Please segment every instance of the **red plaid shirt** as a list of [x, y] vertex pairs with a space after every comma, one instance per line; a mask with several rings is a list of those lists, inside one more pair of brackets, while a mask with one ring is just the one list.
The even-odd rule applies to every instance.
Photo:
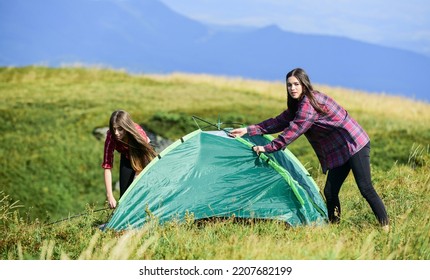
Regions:
[[[112, 137], [112, 133], [108, 129], [106, 136], [106, 138], [104, 146], [104, 160], [103, 158], [102, 168], [107, 169], [112, 169], [113, 165], [114, 157], [114, 151], [116, 150], [120, 153], [125, 153], [126, 157], [129, 158], [128, 145], [122, 142], [116, 140], [115, 137]], [[144, 130], [139, 125], [135, 123], [136, 128], [149, 144], [150, 140]]]
[[300, 135], [304, 134], [312, 146], [321, 164], [323, 173], [330, 169], [343, 165], [348, 159], [366, 145], [370, 140], [368, 135], [358, 123], [348, 115], [347, 111], [343, 108], [330, 97], [315, 90], [313, 93], [316, 100], [327, 114], [323, 115], [317, 112], [310, 103], [309, 99], [305, 96], [299, 103], [297, 113], [293, 116], [288, 109], [276, 117], [264, 121], [255, 125], [248, 126], [247, 130], [249, 135], [270, 134], [281, 132], [278, 137], [264, 147], [267, 153], [278, 151], [297, 139]]

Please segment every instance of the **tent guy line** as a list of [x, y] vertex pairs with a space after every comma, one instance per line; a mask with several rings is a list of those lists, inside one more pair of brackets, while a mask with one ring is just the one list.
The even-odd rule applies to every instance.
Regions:
[[[59, 220], [53, 222], [45, 223], [45, 226], [49, 226], [55, 224], [66, 221], [76, 218], [89, 215], [91, 213], [87, 212], [89, 213], [82, 213], [67, 217], [68, 218], [63, 218]], [[98, 209], [92, 211], [93, 213], [107, 210], [111, 210], [110, 209], [109, 207], [106, 207]]]

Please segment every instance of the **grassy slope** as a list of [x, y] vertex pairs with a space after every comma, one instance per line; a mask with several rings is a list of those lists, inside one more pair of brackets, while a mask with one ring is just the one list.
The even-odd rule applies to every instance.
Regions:
[[[376, 222], [369, 208], [360, 195], [352, 178], [348, 178], [341, 192], [344, 218], [340, 226], [309, 229], [284, 229], [275, 223], [244, 226], [231, 223], [208, 225], [202, 229], [188, 224], [145, 228], [138, 237], [107, 235], [101, 237], [91, 225], [99, 219], [106, 219], [106, 213], [93, 214], [91, 210], [103, 207], [104, 195], [101, 162], [103, 142], [96, 140], [92, 134], [94, 127], [106, 126], [111, 112], [119, 107], [128, 110], [135, 120], [161, 135], [174, 139], [195, 129], [191, 116], [195, 115], [214, 121], [220, 116], [222, 121], [239, 121], [245, 123], [255, 123], [284, 110], [286, 98], [284, 84], [200, 75], [177, 74], [166, 76], [143, 75], [131, 76], [123, 72], [96, 69], [27, 67], [29, 68], [0, 68], [0, 107], [1, 149], [0, 191], [3, 197], [0, 201], [0, 222], [5, 223], [4, 237], [0, 244], [0, 258], [138, 258], [161, 259], [272, 259], [287, 258], [302, 259], [359, 258], [430, 259], [429, 244], [429, 197], [425, 195], [429, 190], [430, 105], [396, 97], [369, 94], [345, 89], [317, 86], [318, 89], [334, 97], [362, 124], [372, 138], [372, 168], [375, 186], [386, 204], [393, 223], [393, 232], [387, 236], [375, 230]], [[303, 137], [289, 147], [311, 172], [319, 186], [323, 186], [326, 177], [320, 173], [318, 163], [307, 141]], [[61, 222], [52, 230], [38, 223], [57, 219], [87, 210], [88, 214], [65, 225]], [[114, 254], [116, 241], [127, 237], [133, 249], [125, 255]], [[16, 201], [22, 206], [19, 213], [13, 212], [10, 203]], [[256, 242], [265, 246], [254, 247]], [[298, 244], [303, 250], [297, 251]]]

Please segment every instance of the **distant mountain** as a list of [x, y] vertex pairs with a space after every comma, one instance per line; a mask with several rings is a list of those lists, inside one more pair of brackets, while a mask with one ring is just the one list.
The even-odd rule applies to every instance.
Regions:
[[284, 80], [285, 73], [296, 67], [306, 68], [313, 82], [374, 92], [382, 92], [401, 95], [430, 102], [430, 94], [426, 88], [430, 75], [430, 58], [412, 52], [374, 45], [340, 37], [298, 34], [284, 31], [275, 26], [260, 28], [214, 28], [177, 14], [158, 0], [73, 0], [68, 1], [48, 0], [0, 0], [0, 66], [21, 66], [35, 64], [42, 64], [55, 67], [67, 64], [79, 63], [125, 69], [131, 72], [158, 73], [167, 73], [175, 71], [238, 76], [248, 78], [270, 80]]

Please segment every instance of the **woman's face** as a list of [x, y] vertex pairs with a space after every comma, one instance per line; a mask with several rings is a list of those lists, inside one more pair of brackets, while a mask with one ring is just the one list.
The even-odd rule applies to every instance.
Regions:
[[290, 96], [294, 99], [299, 99], [301, 96], [303, 92], [302, 86], [300, 82], [296, 77], [292, 76], [287, 79], [287, 91]]
[[117, 140], [123, 140], [125, 135], [125, 131], [122, 127], [118, 126], [113, 126], [114, 134]]

